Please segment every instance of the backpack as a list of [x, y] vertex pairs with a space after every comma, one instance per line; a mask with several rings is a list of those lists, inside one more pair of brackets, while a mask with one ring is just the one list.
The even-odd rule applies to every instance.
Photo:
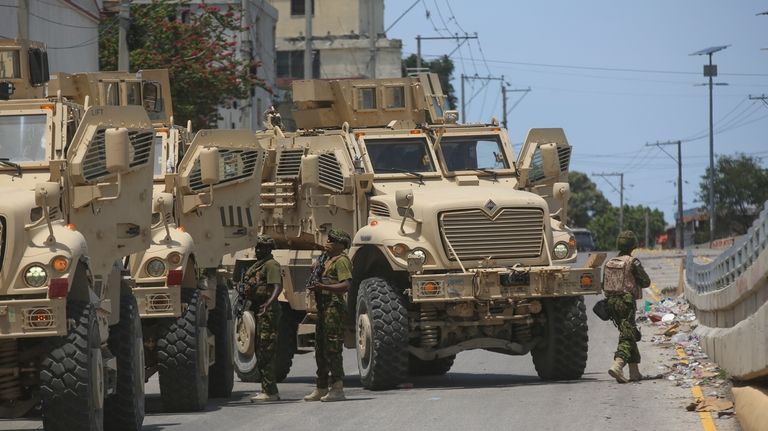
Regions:
[[632, 256], [619, 256], [611, 259], [605, 264], [604, 275], [603, 291], [607, 294], [632, 293], [635, 299], [642, 299], [642, 293], [640, 289], [637, 289], [633, 274], [631, 272], [631, 268], [633, 260]]

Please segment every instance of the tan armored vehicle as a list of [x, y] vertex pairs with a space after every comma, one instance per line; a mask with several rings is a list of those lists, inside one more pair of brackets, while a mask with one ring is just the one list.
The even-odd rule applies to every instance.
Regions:
[[46, 55], [43, 46], [16, 41], [0, 40], [0, 86], [9, 99], [0, 102], [0, 193], [3, 197], [0, 214], [0, 416], [11, 417], [22, 415], [42, 401], [43, 424], [46, 430], [140, 429], [144, 415], [144, 356], [138, 306], [131, 292], [132, 281], [122, 258], [147, 247], [150, 241], [153, 138], [152, 124], [141, 107], [98, 107], [77, 105], [61, 97], [43, 98], [48, 73]]
[[254, 242], [263, 153], [251, 131], [203, 130], [192, 139], [189, 128], [174, 127], [167, 70], [146, 70], [135, 74], [120, 72], [105, 72], [70, 75], [59, 74], [56, 85], [76, 100], [85, 100], [86, 95], [106, 104], [130, 105], [142, 102], [155, 123], [155, 144], [152, 242], [149, 248], [130, 256], [130, 269], [136, 280], [135, 291], [142, 319], [148, 376], [159, 371], [160, 392], [166, 411], [198, 411], [205, 407], [208, 397], [229, 397], [233, 386], [233, 317], [229, 294], [230, 273], [220, 268], [221, 256], [252, 246]]
[[342, 228], [354, 236], [349, 254], [354, 266], [353, 289], [348, 293], [349, 331], [345, 345], [356, 348], [361, 379], [366, 389], [392, 388], [411, 374], [443, 374], [449, 370], [458, 352], [478, 348], [514, 355], [531, 354], [540, 377], [547, 379], [573, 379], [581, 377], [587, 360], [587, 318], [582, 295], [599, 293], [601, 255], [591, 256], [586, 268], [570, 268], [576, 256], [575, 241], [565, 225], [569, 188], [566, 182], [571, 149], [561, 129], [531, 129], [519, 157], [515, 158], [506, 131], [495, 124], [456, 124], [456, 112], [445, 111], [444, 97], [435, 74], [413, 78], [372, 80], [294, 81], [295, 119], [300, 130], [287, 135], [277, 130], [262, 141], [269, 150], [262, 193], [262, 230], [277, 240], [286, 279], [285, 299], [294, 309], [308, 312], [298, 331], [299, 347], [311, 346], [314, 320], [312, 299], [307, 300], [305, 284], [312, 260], [330, 228]]

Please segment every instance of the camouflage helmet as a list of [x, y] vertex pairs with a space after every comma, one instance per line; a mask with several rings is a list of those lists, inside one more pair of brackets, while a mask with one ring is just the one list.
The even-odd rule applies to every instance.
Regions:
[[272, 250], [276, 248], [275, 241], [270, 236], [266, 235], [258, 235], [256, 242], [256, 248], [268, 248]]
[[628, 253], [637, 247], [638, 241], [636, 234], [632, 230], [627, 230], [620, 233], [617, 238], [617, 247], [620, 252], [624, 252]]
[[342, 244], [347, 248], [351, 245], [351, 239], [348, 233], [340, 229], [336, 228], [332, 228], [328, 233], [328, 240], [332, 242], [336, 242]]

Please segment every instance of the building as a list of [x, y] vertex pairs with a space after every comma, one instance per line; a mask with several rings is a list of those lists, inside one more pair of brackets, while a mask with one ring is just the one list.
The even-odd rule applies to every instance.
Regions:
[[103, 0], [11, 0], [3, 2], [0, 12], [0, 37], [13, 39], [20, 38], [29, 39], [46, 43], [50, 70], [54, 72], [87, 72], [98, 71], [98, 27]]

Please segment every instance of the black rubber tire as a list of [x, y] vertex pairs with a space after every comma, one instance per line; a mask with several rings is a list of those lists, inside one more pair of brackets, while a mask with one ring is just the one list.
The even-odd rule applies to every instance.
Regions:
[[443, 375], [449, 372], [454, 363], [456, 356], [454, 355], [448, 357], [431, 360], [422, 360], [412, 355], [409, 358], [409, 374], [416, 376], [438, 376]]
[[40, 363], [40, 392], [42, 403], [43, 428], [50, 431], [93, 431], [103, 430], [103, 419], [104, 413], [102, 400], [103, 394], [103, 366], [95, 307], [87, 302], [71, 301], [67, 303], [67, 321], [75, 323], [68, 328], [68, 334], [55, 340], [52, 348]]
[[[356, 331], [358, 366], [363, 387], [373, 390], [381, 390], [394, 388], [408, 377], [408, 342], [410, 329], [407, 309], [402, 295], [397, 292], [390, 282], [381, 278], [376, 277], [363, 280], [360, 284], [356, 310]], [[367, 344], [365, 355], [361, 353], [361, 332], [360, 328], [362, 315], [367, 315], [370, 327], [371, 340]]]
[[208, 375], [203, 370], [204, 355], [208, 355], [206, 319], [207, 315], [206, 306], [199, 289], [182, 289], [181, 303], [188, 305], [181, 316], [171, 322], [159, 335], [157, 345], [158, 372], [161, 398], [165, 411], [172, 412], [185, 412], [200, 411], [204, 409], [208, 398]]
[[145, 408], [144, 377], [144, 356], [142, 330], [137, 301], [132, 294], [125, 294], [120, 296], [120, 321], [110, 328], [110, 335], [108, 341], [108, 347], [117, 360], [117, 385], [116, 392], [105, 399], [105, 428], [110, 430], [129, 431], [136, 431], [141, 429], [144, 418]]
[[[297, 337], [298, 323], [289, 304], [281, 302], [281, 314], [278, 329], [278, 337], [275, 364], [275, 378], [278, 383], [284, 381], [287, 377], [292, 366], [292, 361], [297, 349]], [[242, 382], [260, 382], [260, 376], [255, 361], [249, 363], [253, 368], [247, 369], [242, 367], [235, 367], [236, 374]], [[256, 349], [258, 349], [258, 338], [256, 338]]]
[[208, 393], [211, 398], [230, 398], [234, 383], [234, 364], [233, 360], [234, 338], [233, 328], [235, 323], [230, 299], [229, 290], [226, 285], [218, 285], [216, 291], [216, 308], [209, 312], [208, 321], [209, 332], [215, 337], [215, 363], [209, 367], [209, 384]]
[[543, 337], [531, 352], [535, 368], [540, 378], [547, 380], [573, 380], [581, 378], [585, 370], [588, 356], [588, 330], [586, 309], [583, 296], [575, 297], [546, 299], [542, 301], [546, 320]]

